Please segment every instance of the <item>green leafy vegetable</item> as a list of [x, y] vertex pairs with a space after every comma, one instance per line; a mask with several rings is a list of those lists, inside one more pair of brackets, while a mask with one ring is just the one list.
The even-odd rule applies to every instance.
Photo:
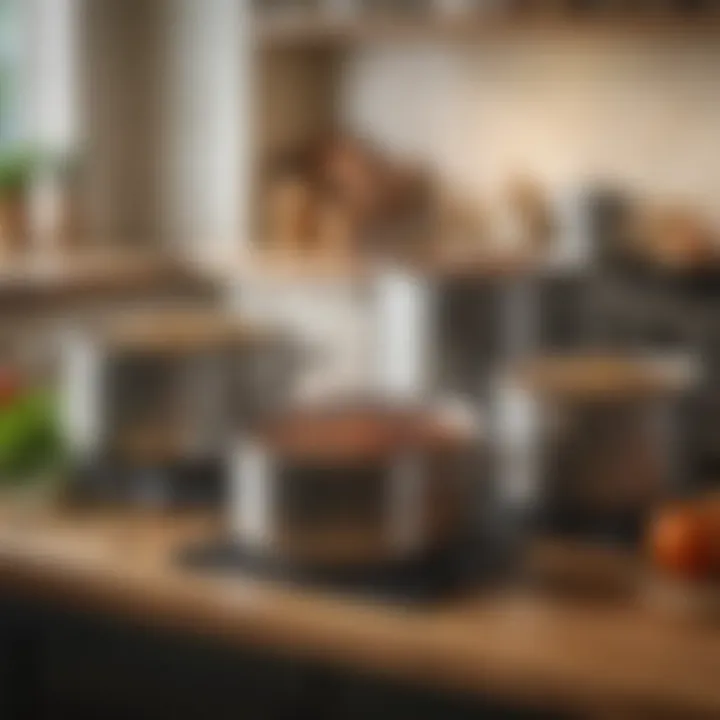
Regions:
[[40, 160], [39, 155], [35, 150], [24, 146], [9, 148], [0, 153], [0, 194], [17, 193], [24, 191], [29, 185], [38, 168]]
[[22, 395], [12, 403], [0, 410], [0, 484], [23, 484], [43, 474], [59, 470], [64, 460], [63, 446], [54, 398], [49, 393], [37, 391]]

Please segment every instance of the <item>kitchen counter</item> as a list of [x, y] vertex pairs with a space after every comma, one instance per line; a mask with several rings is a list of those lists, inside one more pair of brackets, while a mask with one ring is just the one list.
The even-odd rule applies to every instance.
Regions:
[[[720, 629], [669, 617], [630, 598], [591, 602], [525, 588], [489, 589], [433, 606], [409, 608], [377, 601], [363, 601], [238, 577], [202, 575], [180, 568], [172, 558], [181, 545], [216, 531], [217, 519], [202, 515], [164, 516], [149, 513], [29, 511], [19, 516], [6, 508], [0, 512], [0, 586], [5, 597], [17, 597], [80, 612], [91, 612], [176, 633], [200, 635], [223, 644], [263, 648], [307, 660], [452, 691], [469, 691], [605, 717], [627, 712], [627, 717], [719, 717], [720, 689], [716, 676], [720, 665]], [[633, 561], [587, 556], [586, 565], [628, 564], [634, 569]]]

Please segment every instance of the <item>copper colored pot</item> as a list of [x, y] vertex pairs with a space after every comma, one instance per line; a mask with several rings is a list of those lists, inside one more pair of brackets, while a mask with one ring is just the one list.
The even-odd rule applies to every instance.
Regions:
[[411, 408], [350, 405], [295, 411], [259, 429], [236, 446], [231, 474], [231, 529], [238, 542], [281, 560], [325, 567], [350, 567], [401, 560], [418, 556], [449, 544], [457, 534], [468, 527], [471, 487], [468, 458], [473, 446], [474, 433], [469, 424], [434, 411]]

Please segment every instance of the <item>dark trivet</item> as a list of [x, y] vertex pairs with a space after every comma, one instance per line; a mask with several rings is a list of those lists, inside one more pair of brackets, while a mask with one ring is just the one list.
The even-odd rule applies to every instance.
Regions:
[[427, 555], [406, 560], [352, 568], [321, 568], [290, 563], [278, 557], [260, 553], [226, 538], [216, 539], [184, 548], [179, 558], [181, 564], [200, 571], [245, 574], [284, 582], [397, 601], [426, 602], [452, 596], [498, 573], [500, 553], [481, 552], [477, 539], [468, 539]]
[[77, 501], [105, 504], [173, 508], [221, 507], [225, 501], [226, 473], [225, 465], [220, 459], [202, 460], [186, 460], [155, 465], [148, 463], [128, 464], [113, 458], [103, 458], [76, 468], [72, 480], [72, 490]]

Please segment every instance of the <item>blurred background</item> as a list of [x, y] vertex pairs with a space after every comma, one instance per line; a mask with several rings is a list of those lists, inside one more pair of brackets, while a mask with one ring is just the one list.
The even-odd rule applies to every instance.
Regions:
[[[49, 515], [74, 528], [78, 508], [110, 528], [109, 516], [171, 522], [180, 514], [209, 516], [211, 529], [197, 543], [181, 542], [165, 560], [191, 573], [210, 570], [406, 601], [441, 597], [527, 578], [531, 550], [546, 540], [543, 569], [583, 586], [618, 589], [583, 552], [610, 551], [631, 563], [633, 588], [649, 571], [678, 583], [686, 595], [713, 584], [720, 566], [720, 505], [714, 491], [720, 463], [720, 143], [717, 138], [720, 7], [708, 0], [0, 0], [0, 509], [10, 533], [39, 532]], [[323, 673], [283, 668], [293, 701], [258, 717], [301, 711], [339, 714], [346, 680], [336, 680], [333, 699], [318, 704]], [[58, 692], [73, 718], [79, 695], [68, 679]], [[166, 698], [143, 687], [135, 693], [144, 712], [147, 698]], [[415, 700], [404, 699], [396, 714], [419, 712]], [[371, 692], [364, 686], [346, 690], [352, 698]], [[278, 669], [253, 682], [273, 684]], [[522, 706], [523, 682], [511, 699]], [[22, 634], [9, 657], [28, 644]]]

